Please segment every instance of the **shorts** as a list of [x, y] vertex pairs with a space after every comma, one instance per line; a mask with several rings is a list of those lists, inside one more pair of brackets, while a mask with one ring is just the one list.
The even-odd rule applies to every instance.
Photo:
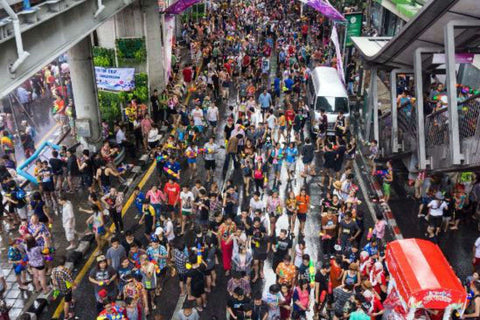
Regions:
[[45, 266], [37, 266], [39, 267], [32, 266], [32, 268], [34, 268], [40, 271], [45, 269]]
[[390, 196], [391, 192], [391, 185], [388, 183], [383, 183], [383, 190], [384, 196]]
[[185, 283], [187, 279], [187, 275], [186, 274], [178, 273], [178, 275], [179, 281], [180, 281]]
[[196, 298], [200, 298], [201, 296], [201, 295], [205, 294], [205, 291], [204, 286], [200, 286], [196, 288], [192, 288], [191, 291], [191, 295]]
[[208, 170], [215, 170], [216, 166], [215, 160], [205, 160], [205, 169]]
[[41, 182], [43, 191], [48, 192], [53, 192], [55, 190], [54, 186], [53, 181], [50, 181], [46, 182]]
[[63, 294], [65, 302], [69, 303], [70, 302], [74, 299], [73, 298], [72, 290], [69, 290], [67, 293]]
[[211, 126], [216, 127], [217, 125], [217, 121], [208, 121]]
[[14, 268], [15, 275], [19, 275], [26, 269], [24, 265], [20, 264], [15, 264], [14, 262], [13, 266], [13, 270]]
[[287, 170], [290, 172], [294, 172], [295, 170], [295, 165], [296, 163], [295, 162], [289, 163], [291, 162], [287, 162]]
[[430, 214], [429, 221], [429, 225], [435, 228], [440, 228], [443, 220], [442, 217], [443, 216], [431, 216]]
[[294, 211], [291, 211], [287, 209], [286, 212], [288, 216], [293, 216], [294, 215]]
[[195, 164], [197, 161], [197, 159], [195, 158], [188, 158], [187, 161], [188, 164]]
[[331, 168], [324, 168], [323, 171], [323, 175], [330, 177], [334, 177], [335, 175], [335, 171]]
[[183, 217], [184, 216], [190, 216], [192, 213], [192, 211], [187, 211], [183, 210], [181, 212]]
[[304, 222], [306, 221], [307, 214], [305, 213], [297, 213], [297, 217], [299, 221]]
[[282, 167], [282, 164], [280, 163], [275, 164], [273, 165], [274, 171], [275, 172], [280, 172]]

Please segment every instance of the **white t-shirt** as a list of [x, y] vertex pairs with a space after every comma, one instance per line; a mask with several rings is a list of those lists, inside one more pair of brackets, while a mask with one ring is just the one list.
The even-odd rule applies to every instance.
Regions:
[[197, 126], [203, 126], [203, 111], [200, 109], [196, 109], [192, 110], [191, 115], [194, 121], [194, 125]]
[[210, 121], [218, 121], [218, 108], [216, 107], [211, 107], [207, 109], [207, 120]]
[[444, 201], [437, 200], [433, 200], [428, 204], [428, 208], [430, 209], [430, 215], [434, 217], [441, 217], [443, 214], [444, 208], [445, 210], [448, 206], [446, 202]]
[[166, 237], [169, 242], [175, 239], [174, 228], [173, 224], [171, 220], [167, 220], [165, 223], [164, 228]]
[[276, 118], [273, 114], [269, 114], [271, 115], [267, 118], [268, 127], [273, 130], [274, 128], [275, 130], [275, 122]]
[[260, 197], [258, 200], [254, 200], [256, 199], [252, 197], [250, 200], [249, 205], [251, 209], [252, 213], [256, 210], [263, 210], [265, 206], [264, 202]]
[[180, 194], [181, 204], [181, 210], [187, 212], [191, 212], [192, 210], [194, 200], [194, 196], [192, 192], [191, 191], [183, 192], [183, 190]]
[[479, 236], [475, 242], [474, 247], [475, 245], [475, 258], [480, 258], [480, 238]]

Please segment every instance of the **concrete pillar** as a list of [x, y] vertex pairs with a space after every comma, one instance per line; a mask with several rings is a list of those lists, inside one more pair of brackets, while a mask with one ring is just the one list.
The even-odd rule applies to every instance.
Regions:
[[84, 147], [94, 151], [98, 151], [102, 144], [101, 123], [101, 118], [97, 98], [96, 84], [93, 63], [91, 41], [90, 36], [87, 36], [68, 51], [68, 60], [70, 71], [76, 114], [76, 122], [77, 132], [80, 137], [80, 141]]
[[147, 69], [149, 85], [149, 88], [152, 93], [154, 89], [162, 91], [165, 86], [164, 53], [165, 30], [164, 29], [164, 15], [159, 13], [157, 1], [151, 0], [144, 0], [143, 2], [145, 35], [147, 54]]
[[430, 165], [430, 161], [427, 157], [426, 150], [426, 138], [425, 129], [424, 110], [423, 87], [423, 75], [422, 58], [422, 54], [427, 53], [434, 53], [440, 50], [437, 48], [425, 48], [421, 47], [416, 49], [414, 55], [414, 76], [416, 101], [417, 123], [417, 146], [418, 168], [422, 170], [427, 168], [427, 165]]

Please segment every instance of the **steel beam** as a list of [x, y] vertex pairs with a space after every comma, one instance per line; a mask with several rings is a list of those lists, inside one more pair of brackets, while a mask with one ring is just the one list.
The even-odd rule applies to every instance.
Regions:
[[398, 132], [398, 115], [397, 102], [396, 104], [397, 98], [397, 75], [402, 73], [409, 74], [413, 73], [413, 70], [409, 69], [393, 69], [390, 73], [390, 79], [391, 101], [391, 107], [392, 129], [392, 135], [391, 139], [392, 147], [392, 152], [395, 153], [399, 151]]
[[436, 48], [421, 48], [423, 47], [415, 49], [414, 60], [414, 67], [415, 89], [417, 101], [416, 107], [417, 117], [417, 143], [418, 165], [419, 169], [426, 169], [427, 165], [430, 165], [430, 161], [426, 158], [425, 133], [424, 106], [423, 92], [422, 59], [422, 54], [427, 53], [437, 53], [442, 49]]
[[17, 87], [56, 57], [72, 47], [111, 17], [132, 3], [135, 0], [111, 1], [104, 1], [105, 8], [101, 14], [96, 19], [94, 15], [98, 8], [96, 0], [88, 0], [81, 2], [77, 1], [65, 11], [58, 13], [36, 25], [22, 28], [22, 37], [24, 49], [31, 54], [29, 58], [22, 63], [17, 69], [15, 73], [10, 73], [9, 68], [17, 59], [17, 51], [15, 39], [13, 37], [0, 43], [0, 72], [3, 76], [0, 79], [0, 98], [6, 95]]
[[[371, 139], [370, 135], [370, 131], [372, 124], [372, 112], [376, 109], [377, 111], [377, 122], [378, 124], [378, 99], [377, 102], [377, 108], [374, 107], [374, 96], [377, 94], [375, 86], [376, 88], [377, 67], [373, 66], [370, 70], [370, 81], [368, 93], [367, 108], [366, 116], [365, 121], [365, 133], [366, 131], [365, 139], [369, 140]], [[374, 124], [375, 122], [375, 115], [374, 117]], [[375, 136], [374, 134], [374, 138], [377, 139]]]
[[464, 159], [464, 156], [461, 151], [459, 130], [458, 113], [457, 105], [456, 70], [455, 45], [455, 27], [461, 28], [480, 27], [480, 21], [476, 20], [450, 20], [444, 27], [444, 40], [445, 46], [446, 68], [447, 73], [446, 82], [446, 86], [448, 102], [449, 128], [449, 147], [451, 164], [456, 165], [461, 164]]
[[373, 115], [373, 120], [374, 138], [378, 143], [379, 141], [379, 130], [378, 109], [378, 89], [377, 80], [378, 68], [374, 67], [372, 70], [373, 83], [372, 84], [372, 93]]

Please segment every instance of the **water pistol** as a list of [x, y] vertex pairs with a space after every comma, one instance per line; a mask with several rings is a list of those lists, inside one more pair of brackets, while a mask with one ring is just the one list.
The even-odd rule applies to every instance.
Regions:
[[373, 235], [373, 229], [370, 227], [368, 231], [367, 237], [367, 241], [370, 241], [372, 239]]
[[201, 264], [202, 260], [202, 253], [203, 251], [200, 243], [198, 243], [197, 246], [197, 264]]
[[310, 285], [312, 289], [315, 285], [315, 266], [313, 260], [311, 259], [309, 263], [309, 269]]
[[388, 174], [388, 170], [376, 170], [375, 173], [376, 176], [384, 177], [385, 176]]
[[166, 167], [163, 168], [166, 173], [176, 178], [178, 178], [179, 175], [172, 170]]

